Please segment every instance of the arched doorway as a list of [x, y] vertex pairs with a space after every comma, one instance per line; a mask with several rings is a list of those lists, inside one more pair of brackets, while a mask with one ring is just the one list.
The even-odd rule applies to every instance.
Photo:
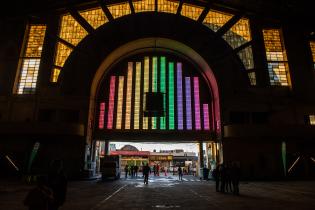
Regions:
[[[103, 62], [97, 72], [92, 84], [98, 84], [91, 87], [91, 105], [90, 116], [94, 123], [91, 135], [92, 142], [96, 140], [111, 141], [117, 140], [145, 142], [149, 140], [152, 141], [195, 142], [212, 141], [212, 146], [220, 142], [220, 115], [218, 89], [216, 80], [210, 67], [198, 53], [183, 44], [173, 40], [161, 38], [148, 38], [131, 42], [115, 50]], [[151, 99], [155, 104], [160, 102], [160, 113], [147, 113]], [[213, 153], [215, 160], [222, 161], [222, 151]], [[217, 149], [222, 148], [218, 145]]]
[[[142, 53], [151, 52], [164, 53], [175, 56], [193, 66], [203, 79], [209, 91], [211, 97], [213, 120], [212, 127], [216, 137], [220, 140], [221, 136], [221, 107], [226, 107], [229, 100], [219, 99], [219, 95], [227, 98], [234, 95], [236, 91], [247, 87], [249, 82], [240, 60], [237, 56], [224, 40], [216, 36], [212, 31], [207, 28], [187, 19], [177, 18], [167, 14], [156, 15], [149, 13], [117, 19], [111, 24], [100, 28], [94, 33], [87, 36], [70, 56], [65, 65], [61, 74], [61, 91], [63, 94], [88, 98], [90, 100], [82, 101], [81, 106], [88, 107], [86, 115], [86, 139], [88, 144], [92, 145], [94, 137], [98, 119], [95, 117], [98, 110], [96, 102], [99, 85], [107, 72], [124, 59]], [[122, 31], [128, 28], [132, 24], [137, 25], [137, 29], [144, 28], [147, 30], [139, 30], [129, 36], [124, 36], [116, 31]], [[169, 24], [163, 26], [165, 30], [156, 31], [156, 26], [167, 20]], [[187, 36], [193, 30], [195, 37]], [[149, 20], [157, 24], [147, 25]], [[181, 30], [174, 33], [174, 27]], [[196, 39], [196, 37], [203, 37], [203, 39]], [[117, 37], [112, 35], [117, 33]]]

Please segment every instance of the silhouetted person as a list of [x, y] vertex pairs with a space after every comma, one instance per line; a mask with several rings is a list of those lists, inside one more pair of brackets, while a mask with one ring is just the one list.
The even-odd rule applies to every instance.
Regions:
[[179, 180], [182, 180], [183, 172], [181, 167], [179, 165], [178, 170]]
[[139, 169], [137, 165], [134, 166], [135, 177], [137, 178], [138, 174], [138, 169]]
[[212, 177], [214, 178], [216, 185], [215, 184], [216, 188], [216, 191], [219, 192], [220, 191], [219, 188], [220, 181], [219, 176], [219, 172], [218, 167], [220, 166], [218, 166], [212, 170]]
[[125, 173], [125, 178], [129, 177], [128, 176], [128, 164], [127, 164], [124, 169]]
[[226, 180], [225, 178], [226, 182], [225, 181], [226, 185], [226, 192], [229, 192], [230, 189], [230, 192], [234, 192], [232, 190], [232, 184], [231, 175], [232, 177], [231, 172], [232, 174], [231, 169], [232, 171], [231, 167], [232, 167], [230, 162], [229, 162], [225, 165], [226, 167], [225, 166], [226, 176]]
[[226, 178], [226, 170], [223, 164], [220, 164], [219, 171], [221, 186], [220, 187], [220, 191], [224, 193], [225, 192]]
[[52, 189], [53, 193], [54, 200], [53, 201], [49, 207], [49, 210], [57, 210], [58, 208], [64, 204], [66, 198], [67, 186], [67, 179], [64, 173], [63, 168], [63, 164], [62, 160], [53, 160], [50, 166], [50, 170], [48, 176], [48, 186]]
[[153, 169], [154, 176], [156, 176], [156, 164], [155, 166], [154, 164]]
[[233, 186], [233, 192], [235, 195], [239, 195], [239, 187], [240, 173], [240, 169], [238, 165], [236, 164], [238, 163], [233, 162], [231, 169], [231, 178]]
[[134, 166], [132, 164], [130, 168], [131, 173], [131, 177], [134, 177]]
[[148, 162], [145, 166], [143, 166], [144, 181], [144, 184], [148, 184], [148, 180], [149, 174], [151, 171], [150, 167], [148, 166]]
[[53, 193], [51, 189], [47, 186], [47, 180], [45, 176], [39, 176], [37, 180], [37, 186], [30, 191], [27, 195], [24, 201], [24, 205], [28, 206], [29, 208], [29, 210], [48, 210], [49, 205], [53, 202]]

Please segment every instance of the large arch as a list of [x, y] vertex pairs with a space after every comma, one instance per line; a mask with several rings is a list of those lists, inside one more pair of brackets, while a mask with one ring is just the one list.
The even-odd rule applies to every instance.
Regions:
[[[219, 95], [223, 95], [227, 98], [232, 95], [240, 89], [244, 89], [248, 87], [249, 83], [246, 72], [242, 63], [231, 47], [222, 38], [218, 36], [211, 30], [202, 24], [185, 17], [177, 16], [172, 14], [148, 12], [125, 16], [114, 20], [100, 27], [94, 32], [85, 37], [71, 54], [65, 64], [62, 72], [60, 78], [61, 87], [60, 91], [62, 95], [69, 95], [87, 98], [87, 100], [83, 101], [85, 107], [90, 107], [86, 119], [89, 123], [93, 121], [94, 111], [94, 103], [95, 95], [100, 79], [107, 69], [121, 58], [130, 54], [149, 49], [156, 49], [173, 51], [187, 57], [199, 67], [208, 82], [213, 94], [218, 134], [221, 130], [220, 119], [220, 110], [222, 105], [223, 107], [226, 99], [221, 97], [219, 103]], [[87, 126], [86, 134], [89, 140], [91, 136], [91, 126]]]

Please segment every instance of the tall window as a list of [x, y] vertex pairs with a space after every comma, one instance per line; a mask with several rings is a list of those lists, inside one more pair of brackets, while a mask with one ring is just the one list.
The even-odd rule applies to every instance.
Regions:
[[21, 66], [18, 85], [17, 88], [17, 94], [31, 94], [35, 93], [36, 89], [37, 80], [39, 67], [40, 65], [42, 51], [45, 34], [46, 29], [46, 25], [29, 25], [28, 32], [25, 50], [20, 59], [21, 61]]
[[280, 33], [280, 29], [264, 29], [263, 32], [266, 54], [268, 65], [268, 69], [270, 81], [270, 84], [274, 86], [289, 86], [290, 84], [290, 77], [289, 73], [288, 62], [284, 45], [281, 39]]
[[311, 53], [312, 51], [313, 63], [313, 67], [315, 71], [315, 41], [311, 41], [310, 43]]

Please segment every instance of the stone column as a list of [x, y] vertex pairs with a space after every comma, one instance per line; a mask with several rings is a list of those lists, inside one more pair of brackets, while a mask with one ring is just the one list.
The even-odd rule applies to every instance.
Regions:
[[200, 157], [199, 158], [200, 161], [199, 164], [201, 170], [204, 166], [204, 160], [203, 147], [203, 143], [201, 140], [199, 143], [199, 153]]

